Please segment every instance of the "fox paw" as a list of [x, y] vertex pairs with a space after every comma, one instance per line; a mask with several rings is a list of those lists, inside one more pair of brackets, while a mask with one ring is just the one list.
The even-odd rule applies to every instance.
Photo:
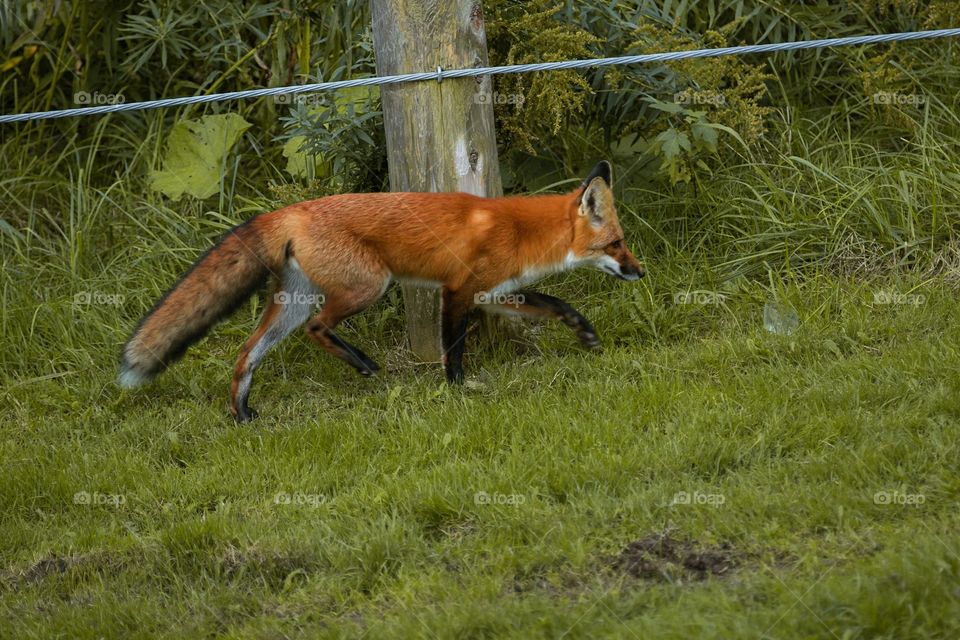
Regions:
[[601, 347], [601, 343], [596, 333], [588, 331], [584, 331], [577, 334], [583, 346], [589, 349], [597, 349]]
[[259, 416], [258, 412], [248, 406], [245, 406], [239, 409], [234, 417], [236, 422], [242, 424], [251, 421]]

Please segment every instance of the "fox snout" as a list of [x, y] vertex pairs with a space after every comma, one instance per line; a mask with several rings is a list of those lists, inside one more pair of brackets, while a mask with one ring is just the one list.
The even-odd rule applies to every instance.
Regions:
[[623, 240], [617, 240], [606, 247], [600, 269], [622, 280], [634, 281], [645, 275], [645, 271], [641, 264], [630, 251]]
[[626, 280], [637, 280], [645, 276], [645, 271], [641, 265], [634, 259], [632, 264], [620, 264], [620, 276]]

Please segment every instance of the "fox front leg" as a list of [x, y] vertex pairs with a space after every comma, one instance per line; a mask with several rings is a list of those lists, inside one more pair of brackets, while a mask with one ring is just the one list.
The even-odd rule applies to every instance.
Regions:
[[595, 349], [600, 347], [600, 341], [592, 324], [570, 304], [559, 298], [531, 290], [519, 290], [514, 293], [512, 302], [497, 305], [497, 311], [510, 314], [518, 314], [529, 317], [540, 318], [547, 318], [561, 321], [573, 330], [582, 344], [588, 349]]
[[451, 384], [462, 384], [464, 380], [463, 358], [469, 315], [473, 305], [473, 292], [463, 289], [454, 291], [444, 287], [442, 297], [441, 332], [442, 339], [443, 357], [447, 381]]

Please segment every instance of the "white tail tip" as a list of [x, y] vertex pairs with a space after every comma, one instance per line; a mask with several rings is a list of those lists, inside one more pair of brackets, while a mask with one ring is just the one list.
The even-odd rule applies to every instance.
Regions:
[[121, 387], [128, 388], [132, 388], [140, 386], [148, 382], [151, 378], [151, 376], [145, 375], [131, 368], [125, 368], [122, 369], [118, 378], [118, 382]]

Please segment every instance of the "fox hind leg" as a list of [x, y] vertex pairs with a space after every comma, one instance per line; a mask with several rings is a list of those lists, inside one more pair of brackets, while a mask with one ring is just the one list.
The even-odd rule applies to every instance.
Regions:
[[389, 275], [385, 273], [367, 278], [364, 282], [352, 282], [349, 288], [345, 287], [327, 290], [326, 298], [322, 311], [309, 321], [306, 328], [308, 335], [326, 351], [355, 368], [361, 375], [369, 377], [375, 374], [380, 368], [370, 357], [357, 347], [344, 340], [333, 331], [337, 325], [345, 319], [365, 309], [380, 297], [389, 283]]
[[257, 416], [256, 412], [247, 405], [254, 371], [268, 351], [308, 319], [319, 299], [319, 289], [311, 283], [300, 268], [295, 259], [290, 259], [284, 269], [281, 281], [263, 313], [260, 325], [243, 346], [236, 364], [231, 389], [230, 412], [238, 422], [245, 422]]

